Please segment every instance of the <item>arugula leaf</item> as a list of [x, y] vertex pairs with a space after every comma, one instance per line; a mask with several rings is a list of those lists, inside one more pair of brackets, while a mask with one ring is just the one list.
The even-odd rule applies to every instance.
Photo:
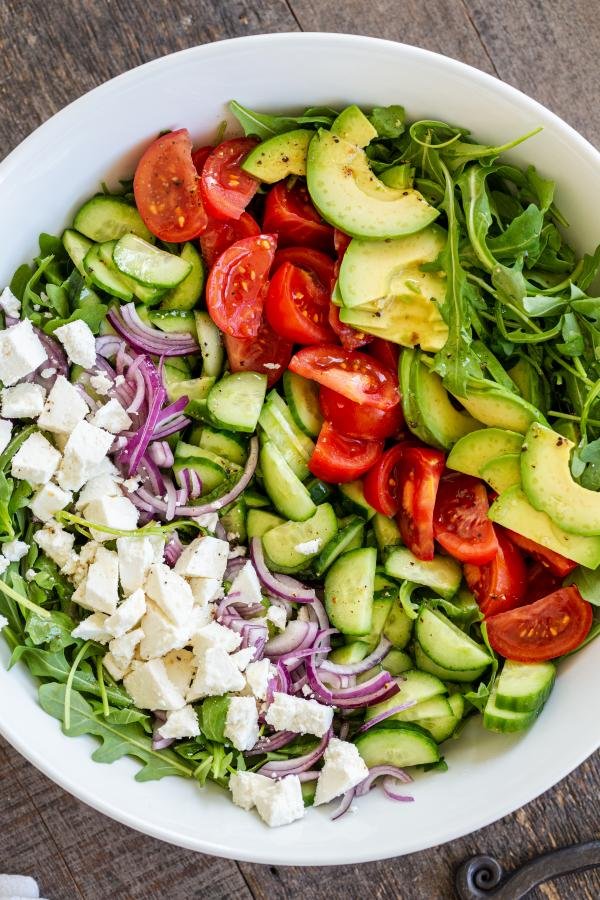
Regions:
[[469, 691], [464, 694], [465, 699], [482, 713], [486, 704], [496, 680], [498, 674], [499, 662], [498, 657], [489, 642], [485, 623], [481, 623], [480, 628], [482, 637], [489, 653], [492, 659], [489, 676], [486, 682], [481, 682], [478, 686], [476, 691]]
[[490, 238], [487, 243], [490, 253], [497, 259], [513, 259], [522, 255], [535, 254], [539, 252], [541, 231], [544, 223], [544, 213], [532, 203], [518, 216], [512, 220], [504, 232], [499, 236]]
[[399, 105], [391, 105], [386, 107], [375, 107], [368, 118], [372, 125], [375, 127], [380, 138], [395, 139], [401, 136], [405, 130], [405, 108]]
[[66, 318], [53, 318], [45, 323], [43, 329], [46, 334], [52, 335], [57, 328], [77, 320], [83, 320], [94, 334], [98, 334], [100, 328], [105, 319], [108, 312], [108, 306], [97, 300], [92, 299], [78, 307]]
[[71, 633], [77, 623], [65, 613], [57, 610], [49, 611], [49, 618], [42, 618], [36, 613], [29, 614], [25, 627], [25, 631], [34, 645], [39, 646], [43, 644], [47, 645], [46, 649], [51, 652], [57, 651], [77, 643], [77, 639], [72, 637]]
[[495, 268], [497, 262], [487, 245], [487, 235], [493, 220], [486, 187], [486, 180], [491, 173], [492, 169], [485, 169], [478, 165], [474, 165], [467, 168], [456, 182], [461, 192], [465, 212], [466, 226], [471, 246], [483, 267], [491, 271]]
[[24, 292], [32, 274], [32, 268], [27, 264], [23, 264], [16, 270], [12, 277], [9, 287], [12, 293], [21, 301], [23, 300]]
[[208, 697], [202, 704], [200, 714], [200, 728], [203, 734], [208, 740], [220, 743], [224, 741], [224, 734], [227, 714], [230, 703], [230, 697], [226, 695], [222, 696]]
[[98, 701], [92, 701], [91, 705], [95, 713], [102, 716], [108, 724], [121, 725], [127, 725], [136, 723], [141, 725], [147, 733], [151, 733], [153, 729], [152, 718], [149, 714], [142, 711], [134, 707], [121, 709], [109, 708], [108, 715], [104, 715], [103, 704]]
[[583, 336], [576, 317], [574, 313], [568, 311], [562, 318], [562, 334], [563, 342], [555, 345], [558, 352], [570, 357], [578, 357], [582, 355], [584, 350], [584, 343]]
[[568, 303], [567, 299], [559, 297], [542, 295], [528, 296], [523, 298], [523, 307], [526, 313], [532, 317], [541, 317], [553, 314], [558, 312], [562, 312]]
[[12, 523], [12, 517], [9, 508], [9, 504], [13, 489], [13, 483], [12, 479], [6, 477], [3, 472], [0, 472], [0, 539], [12, 540], [15, 535]]
[[565, 582], [566, 585], [576, 585], [584, 599], [595, 606], [600, 606], [600, 571], [589, 569], [583, 566], [578, 566], [568, 577]]
[[576, 281], [577, 286], [584, 292], [591, 286], [600, 271], [600, 243], [596, 248], [593, 254], [585, 254], [583, 258], [582, 265]]
[[[28, 667], [31, 673], [36, 677], [49, 678], [59, 682], [65, 685], [71, 669], [71, 664], [65, 657], [64, 650], [58, 651], [52, 651], [21, 645], [13, 653], [11, 660], [11, 666], [21, 659]], [[96, 697], [100, 697], [100, 689], [96, 678], [89, 667], [80, 666], [75, 673], [73, 681], [73, 692], [82, 692], [91, 694]], [[131, 705], [131, 699], [123, 688], [107, 684], [106, 689], [107, 695], [111, 704], [120, 707], [126, 707]]]
[[335, 117], [331, 114], [322, 114], [322, 110], [307, 110], [304, 114], [295, 117], [280, 115], [272, 115], [256, 112], [243, 106], [233, 99], [228, 106], [243, 128], [245, 135], [256, 136], [263, 140], [295, 129], [299, 127], [313, 126], [330, 127]]

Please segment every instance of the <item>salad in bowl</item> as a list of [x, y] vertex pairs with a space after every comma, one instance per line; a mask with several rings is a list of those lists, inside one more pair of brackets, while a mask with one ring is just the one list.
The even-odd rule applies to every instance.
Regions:
[[93, 758], [107, 763], [129, 754], [139, 762], [138, 781], [179, 775], [201, 786], [209, 779], [229, 790], [232, 800], [274, 827], [302, 819], [308, 806], [338, 802], [332, 816], [340, 817], [376, 785], [394, 801], [410, 802], [411, 771], [445, 768], [444, 748], [475, 715], [493, 732], [518, 733], [535, 726], [560, 672], [560, 659], [584, 647], [600, 630], [594, 611], [600, 595], [600, 365], [597, 359], [600, 306], [591, 289], [600, 264], [600, 251], [578, 258], [564, 236], [568, 225], [554, 201], [554, 185], [534, 169], [514, 166], [502, 155], [531, 134], [496, 147], [479, 144], [465, 129], [434, 120], [407, 121], [403, 107], [312, 107], [300, 115], [269, 115], [230, 103], [245, 136], [218, 135], [210, 146], [194, 147], [186, 129], [162, 133], [144, 150], [132, 178], [87, 199], [62, 235], [40, 234], [37, 258], [19, 267], [1, 295], [0, 619], [12, 658], [40, 681], [39, 702], [69, 736], [93, 734], [101, 741]]

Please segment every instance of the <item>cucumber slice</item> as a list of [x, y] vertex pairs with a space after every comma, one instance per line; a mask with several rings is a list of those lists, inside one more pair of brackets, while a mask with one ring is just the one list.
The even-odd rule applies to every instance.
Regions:
[[448, 696], [448, 701], [452, 710], [453, 715], [459, 720], [464, 716], [465, 708], [465, 700], [463, 695], [458, 691]]
[[246, 518], [246, 523], [247, 535], [249, 540], [255, 537], [261, 537], [273, 528], [285, 523], [283, 519], [275, 514], [265, 510], [259, 509], [249, 509]]
[[133, 293], [127, 281], [122, 278], [118, 272], [113, 271], [100, 257], [101, 245], [95, 243], [84, 256], [83, 265], [86, 274], [95, 286], [126, 302], [130, 302], [133, 298]]
[[[316, 509], [312, 517], [303, 522], [289, 521], [268, 531], [263, 537], [263, 546], [269, 561], [276, 570], [287, 569], [298, 569], [306, 566], [332, 538], [337, 531], [337, 520], [331, 504], [323, 504]], [[307, 551], [307, 545], [314, 545], [314, 553], [310, 555]]]
[[413, 668], [403, 672], [401, 677], [397, 681], [400, 691], [381, 703], [373, 705], [366, 710], [365, 721], [369, 720], [384, 712], [406, 703], [414, 701], [418, 704], [429, 701], [435, 698], [445, 697], [447, 689], [441, 680], [432, 675]]
[[337, 559], [326, 575], [324, 587], [326, 610], [332, 625], [345, 634], [358, 635], [368, 634], [372, 624], [373, 593], [377, 554], [374, 548], [363, 548], [347, 552]]
[[283, 376], [283, 386], [286, 400], [292, 417], [299, 428], [307, 435], [312, 438], [317, 438], [324, 420], [321, 411], [319, 401], [319, 390], [317, 384], [290, 371], [286, 371]]
[[399, 529], [394, 520], [377, 512], [373, 518], [372, 523], [378, 547], [383, 552], [387, 547], [401, 545], [402, 541]]
[[182, 460], [205, 460], [215, 464], [221, 468], [229, 478], [236, 479], [241, 475], [242, 467], [223, 457], [208, 450], [200, 448], [179, 440], [175, 448], [175, 461], [178, 462]]
[[300, 787], [305, 808], [313, 805], [316, 794], [316, 791], [318, 779], [316, 777], [308, 781], [302, 781]]
[[427, 700], [423, 701], [408, 709], [389, 717], [393, 720], [401, 721], [416, 722], [428, 730], [430, 729], [422, 721], [433, 720], [442, 718], [447, 719], [454, 719], [451, 707], [446, 697], [437, 696]]
[[232, 540], [238, 543], [243, 543], [247, 540], [246, 510], [244, 500], [240, 499], [226, 512], [220, 515], [220, 522], [226, 532], [227, 540]]
[[413, 668], [414, 664], [411, 658], [407, 653], [397, 649], [391, 649], [382, 660], [381, 665], [381, 669], [387, 671], [393, 676], [398, 676]]
[[187, 395], [189, 401], [197, 401], [206, 400], [215, 382], [215, 378], [202, 378], [171, 380], [166, 382], [167, 395], [170, 402], [173, 402], [182, 397]]
[[480, 477], [489, 484], [494, 491], [499, 494], [511, 487], [515, 485], [520, 485], [521, 481], [521, 460], [519, 452], [514, 454], [508, 454], [494, 458], [488, 462], [481, 468]]
[[285, 402], [275, 391], [271, 391], [267, 396], [259, 417], [258, 422], [268, 439], [274, 443], [298, 478], [303, 480], [309, 476], [308, 462], [314, 450], [314, 442], [298, 428]]
[[354, 640], [349, 643], [335, 649], [330, 653], [328, 659], [332, 662], [342, 665], [347, 665], [362, 661], [370, 652], [368, 645], [364, 642], [359, 640]]
[[205, 427], [201, 432], [198, 443], [199, 447], [213, 452], [241, 466], [245, 464], [247, 453], [247, 448], [244, 440], [232, 433], [228, 434]]
[[149, 319], [152, 325], [167, 333], [179, 333], [188, 334], [196, 338], [197, 336], [194, 317], [191, 311], [175, 309], [157, 309], [149, 312]]
[[429, 733], [414, 723], [394, 722], [384, 721], [358, 736], [354, 742], [362, 758], [369, 768], [378, 765], [392, 765], [402, 768], [415, 765], [423, 765], [437, 762], [440, 757], [438, 746]]
[[205, 278], [205, 268], [201, 255], [192, 243], [188, 242], [183, 245], [180, 258], [191, 265], [188, 275], [172, 290], [165, 295], [160, 304], [162, 309], [169, 310], [191, 310], [199, 303], [204, 286]]
[[370, 651], [375, 649], [379, 642], [393, 604], [393, 598], [382, 592], [379, 596], [373, 595], [371, 628], [368, 634], [363, 639], [369, 646]]
[[484, 667], [492, 661], [485, 647], [477, 643], [455, 625], [438, 610], [434, 610], [424, 606], [421, 610], [415, 624], [415, 636], [424, 652], [437, 664], [449, 670], [457, 670], [461, 671]]
[[342, 497], [342, 503], [347, 512], [361, 516], [365, 519], [369, 520], [375, 515], [375, 511], [365, 500], [362, 481], [358, 480], [340, 485], [339, 490]]
[[507, 733], [519, 732], [527, 729], [535, 720], [541, 710], [542, 706], [530, 711], [519, 712], [498, 708], [496, 701], [497, 689], [494, 685], [483, 712], [483, 723], [485, 728], [494, 732]]
[[351, 521], [338, 531], [334, 538], [326, 545], [315, 562], [314, 569], [316, 577], [321, 577], [340, 555], [348, 550], [361, 548], [364, 534], [364, 520], [358, 517], [353, 517]]
[[173, 471], [176, 474], [187, 468], [197, 473], [201, 480], [202, 484], [202, 494], [204, 495], [215, 489], [226, 481], [226, 472], [223, 467], [218, 465], [217, 463], [206, 458], [198, 458], [190, 457], [184, 458], [176, 459], [173, 466]]
[[330, 501], [333, 494], [333, 486], [324, 482], [317, 478], [311, 478], [306, 483], [306, 487], [314, 503], [318, 505], [324, 502]]
[[459, 588], [462, 577], [461, 567], [450, 557], [437, 556], [431, 561], [419, 560], [411, 551], [404, 547], [398, 547], [390, 552], [385, 563], [385, 573], [393, 578], [409, 581], [432, 588], [442, 597], [446, 599], [451, 599]]
[[409, 618], [398, 598], [397, 592], [383, 630], [384, 636], [397, 648], [401, 650], [407, 646], [412, 636], [413, 624], [413, 620]]
[[[163, 291], [155, 288], [145, 286], [139, 283], [120, 272], [114, 263], [113, 258], [113, 252], [117, 242], [116, 240], [104, 242], [98, 245], [98, 251], [99, 257], [109, 270], [128, 287], [134, 296], [146, 305], [151, 305], [158, 301], [163, 295]], [[141, 316], [143, 317], [145, 310], [141, 310]], [[144, 321], [150, 322], [149, 318]]]
[[421, 647], [417, 640], [415, 641], [413, 650], [414, 654], [415, 664], [420, 670], [424, 671], [436, 676], [444, 681], [448, 681], [460, 683], [470, 683], [479, 679], [487, 666], [473, 670], [450, 670], [438, 665], [430, 659]]
[[489, 427], [471, 433], [463, 437], [454, 445], [447, 459], [447, 467], [463, 473], [479, 477], [483, 466], [491, 460], [509, 454], [519, 454], [523, 443], [523, 435], [516, 432], [494, 427]]
[[241, 372], [224, 376], [221, 380], [216, 383], [207, 398], [208, 411], [216, 424], [227, 430], [251, 433], [255, 431], [266, 393], [267, 379], [265, 375], [252, 372]]
[[225, 358], [225, 354], [220, 331], [206, 311], [195, 311], [194, 315], [198, 340], [202, 357], [202, 375], [219, 377], [223, 369]]
[[75, 267], [83, 277], [87, 274], [83, 263], [86, 255], [93, 245], [91, 241], [83, 235], [72, 229], [66, 229], [63, 234], [62, 239], [63, 245]]
[[187, 405], [184, 412], [189, 417], [205, 424], [214, 424], [209, 412], [208, 411], [208, 407], [207, 400], [203, 399], [201, 400], [190, 400]]
[[257, 491], [252, 488], [247, 488], [244, 493], [244, 498], [247, 508], [256, 508], [258, 509], [268, 507], [270, 503], [269, 499]]
[[265, 489], [276, 509], [284, 516], [295, 521], [305, 521], [315, 514], [316, 507], [306, 488], [294, 473], [279, 450], [272, 442], [268, 441], [262, 447], [260, 453], [260, 465], [263, 476]]
[[[190, 379], [192, 371], [189, 360], [191, 358], [181, 357], [167, 357], [165, 361], [165, 367], [169, 367], [173, 369], [177, 369], [184, 374], [181, 377]], [[138, 314], [148, 312], [143, 309], [138, 310]]]
[[530, 712], [536, 710], [544, 704], [552, 689], [556, 675], [556, 669], [553, 663], [549, 662], [525, 663], [510, 660], [506, 660], [496, 686], [495, 702], [498, 709], [520, 712]]
[[125, 234], [116, 243], [113, 253], [113, 260], [120, 272], [147, 286], [161, 288], [171, 288], [177, 286], [189, 273], [192, 267], [190, 263], [180, 257], [156, 247], [134, 234]]
[[125, 200], [118, 197], [102, 195], [97, 195], [88, 200], [78, 211], [74, 219], [74, 228], [91, 240], [100, 242], [112, 240], [117, 240], [126, 234], [131, 233], [147, 241], [155, 241], [154, 237], [144, 223], [137, 209]]

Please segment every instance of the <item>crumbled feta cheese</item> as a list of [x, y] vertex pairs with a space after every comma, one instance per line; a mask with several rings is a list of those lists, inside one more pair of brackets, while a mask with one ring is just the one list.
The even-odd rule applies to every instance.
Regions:
[[39, 415], [42, 411], [46, 394], [45, 389], [38, 384], [30, 383], [22, 383], [8, 388], [4, 388], [1, 393], [2, 401], [2, 416], [7, 419], [24, 418], [33, 418]]
[[141, 627], [144, 632], [144, 637], [140, 645], [140, 656], [144, 659], [150, 659], [163, 656], [170, 651], [183, 648], [189, 641], [190, 635], [190, 628], [189, 624], [181, 625], [174, 625], [170, 619], [166, 617], [158, 607], [150, 601], [146, 607], [146, 612], [141, 621]]
[[56, 367], [49, 367], [41, 370], [40, 374], [42, 378], [47, 379], [51, 378], [52, 376], [56, 374]]
[[314, 802], [314, 806], [326, 803], [356, 786], [368, 776], [369, 772], [368, 768], [360, 755], [356, 746], [348, 742], [332, 737], [324, 753], [324, 764], [318, 780]]
[[25, 578], [27, 582], [31, 582], [31, 581], [35, 580], [37, 572], [32, 568], [30, 568], [26, 571], [25, 576]]
[[235, 577], [231, 585], [229, 593], [233, 594], [240, 593], [239, 602], [251, 604], [261, 603], [262, 599], [261, 586], [257, 574], [252, 564], [249, 560], [238, 573]]
[[320, 538], [316, 538], [311, 540], [297, 544], [295, 547], [295, 551], [303, 555], [312, 556], [319, 552], [322, 543]]
[[161, 659], [152, 659], [147, 662], [136, 664], [132, 670], [125, 676], [124, 681], [125, 688], [138, 708], [169, 711], [182, 708], [185, 704], [185, 699], [169, 679], [164, 663]]
[[180, 709], [168, 712], [166, 722], [158, 730], [159, 735], [163, 738], [168, 739], [178, 739], [198, 736], [200, 731], [197, 714], [192, 705], [187, 705]]
[[79, 490], [89, 479], [97, 474], [96, 469], [108, 452], [114, 440], [113, 436], [107, 432], [92, 425], [85, 421], [80, 421], [73, 430], [65, 447], [63, 459], [58, 476], [58, 481], [61, 487], [66, 490]]
[[123, 486], [125, 490], [129, 493], [135, 492], [139, 487], [141, 483], [141, 480], [137, 478], [130, 478], [123, 481]]
[[193, 606], [190, 617], [190, 643], [193, 644], [199, 631], [212, 622], [215, 612], [215, 604], [210, 604], [203, 607], [195, 605]]
[[90, 376], [90, 385], [92, 388], [98, 395], [103, 396], [109, 395], [113, 387], [113, 380], [109, 378], [102, 372], [98, 372], [100, 373]]
[[21, 303], [11, 290], [9, 286], [6, 286], [0, 295], [0, 306], [6, 315], [16, 319], [20, 317]]
[[118, 601], [118, 558], [116, 553], [103, 547], [99, 547], [95, 555], [94, 561], [90, 566], [85, 580], [77, 589], [73, 596], [74, 601], [85, 608], [111, 615], [116, 612]]
[[[109, 653], [105, 656], [103, 661], [112, 676], [116, 680], [121, 680], [125, 675], [129, 669], [133, 660], [136, 647], [140, 642], [143, 637], [143, 632], [141, 628], [121, 635], [110, 641], [109, 646]], [[107, 665], [107, 657], [109, 657], [109, 661]]]
[[219, 521], [218, 513], [205, 513], [205, 514], [195, 517], [195, 521], [201, 526], [212, 532], [214, 532]]
[[246, 771], [236, 771], [231, 774], [229, 782], [229, 788], [231, 792], [233, 802], [238, 806], [245, 810], [251, 810], [255, 805], [257, 796], [261, 792], [270, 790], [273, 780], [257, 773]]
[[46, 350], [35, 332], [30, 319], [24, 319], [18, 323], [0, 332], [0, 379], [6, 387], [13, 385], [19, 380], [35, 371], [47, 358]]
[[285, 825], [303, 817], [305, 810], [301, 789], [301, 782], [297, 775], [289, 775], [278, 781], [272, 780], [271, 787], [257, 792], [255, 800], [256, 809], [261, 817], [269, 826], [274, 827]]
[[259, 661], [249, 663], [245, 671], [247, 687], [256, 698], [260, 700], [266, 700], [269, 681], [275, 674], [275, 667], [270, 663], [269, 659], [266, 658]]
[[7, 569], [10, 564], [9, 560], [7, 560], [4, 556], [0, 555], [0, 574], [3, 574]]
[[56, 379], [39, 417], [38, 422], [39, 427], [45, 430], [56, 434], [69, 436], [73, 430], [85, 417], [89, 410], [85, 401], [75, 386], [71, 384], [69, 380], [60, 374]]
[[13, 457], [11, 465], [11, 472], [14, 478], [25, 480], [34, 485], [42, 485], [48, 483], [58, 468], [61, 459], [61, 455], [40, 432], [34, 432], [24, 442]]
[[114, 384], [116, 388], [122, 385], [125, 381], [125, 377], [119, 373], [114, 380]]
[[85, 369], [90, 369], [95, 365], [96, 357], [95, 338], [89, 326], [82, 320], [79, 319], [57, 328], [54, 332], [55, 337], [63, 344], [71, 363], [81, 366]]
[[233, 745], [238, 750], [243, 751], [250, 750], [257, 742], [259, 733], [258, 712], [254, 698], [247, 696], [237, 696], [230, 699], [225, 722], [224, 735]]
[[71, 581], [77, 586], [81, 583], [87, 574], [88, 568], [93, 561], [99, 545], [97, 541], [92, 540], [84, 544], [76, 558], [76, 560], [72, 570], [67, 573], [70, 577]]
[[91, 420], [92, 424], [109, 432], [115, 434], [128, 430], [133, 421], [116, 398], [112, 398], [103, 406], [95, 412]]
[[105, 475], [112, 475], [115, 477], [120, 478], [119, 473], [116, 467], [112, 462], [109, 457], [105, 456], [100, 461], [90, 476], [90, 478]]
[[255, 656], [256, 649], [253, 647], [248, 647], [237, 651], [231, 655], [231, 658], [242, 672], [244, 671]]
[[[137, 526], [139, 512], [132, 502], [123, 496], [98, 498], [86, 504], [83, 515], [88, 522], [124, 531], [134, 530]], [[114, 534], [90, 527], [90, 532], [93, 538], [99, 542], [114, 540]]]
[[78, 511], [84, 511], [86, 506], [92, 501], [106, 497], [121, 497], [122, 493], [118, 479], [113, 474], [102, 474], [91, 478], [86, 482], [79, 495], [74, 508]]
[[272, 604], [267, 611], [266, 618], [274, 624], [278, 629], [283, 630], [285, 629], [287, 622], [287, 614], [285, 609], [286, 608]]
[[177, 649], [169, 652], [163, 658], [169, 678], [178, 689], [185, 696], [191, 684], [194, 674], [196, 668], [194, 655], [192, 651], [185, 649]]
[[11, 562], [16, 562], [22, 559], [28, 552], [30, 545], [23, 541], [14, 539], [13, 541], [7, 542], [2, 545], [2, 554]]
[[29, 504], [30, 509], [35, 516], [42, 521], [46, 522], [50, 519], [59, 511], [65, 508], [72, 501], [72, 492], [64, 491], [52, 482], [48, 482], [35, 493]]
[[214, 600], [223, 595], [221, 579], [216, 578], [190, 578], [188, 582], [192, 591], [194, 602], [199, 606], [204, 606]]
[[34, 535], [34, 539], [47, 556], [55, 562], [61, 567], [68, 563], [71, 558], [74, 542], [74, 535], [64, 530], [61, 525], [53, 520], [49, 520], [43, 528], [36, 531]]
[[13, 427], [12, 422], [0, 418], [0, 453], [4, 451], [10, 441]]
[[150, 567], [145, 584], [145, 591], [149, 598], [155, 602], [169, 619], [177, 626], [182, 626], [190, 622], [191, 613], [194, 604], [191, 589], [185, 580], [166, 565], [153, 563]]
[[244, 677], [226, 652], [219, 647], [209, 647], [201, 657], [196, 656], [198, 665], [194, 680], [189, 690], [186, 698], [189, 703], [207, 696], [219, 696], [225, 693], [241, 691], [244, 687], [245, 681]]
[[230, 653], [238, 649], [242, 640], [241, 635], [214, 621], [197, 631], [194, 641], [194, 649], [198, 657], [201, 657], [203, 653], [210, 648], [219, 648], [224, 650], [225, 652]]
[[79, 623], [75, 629], [71, 632], [72, 636], [84, 640], [92, 640], [102, 644], [107, 644], [112, 638], [112, 636], [105, 626], [107, 615], [100, 613], [94, 613]]
[[229, 547], [226, 542], [211, 536], [202, 536], [197, 538], [185, 547], [175, 566], [175, 571], [182, 576], [191, 577], [202, 577], [222, 579], [227, 565], [227, 559]]
[[291, 731], [304, 734], [313, 734], [320, 738], [330, 729], [333, 717], [333, 708], [325, 706], [314, 700], [308, 700], [279, 692], [275, 692], [266, 714], [266, 722], [272, 726], [276, 731]]
[[116, 638], [121, 636], [135, 627], [140, 621], [146, 610], [146, 600], [143, 590], [138, 589], [120, 603], [116, 611], [106, 620], [106, 629]]
[[[119, 572], [122, 589], [126, 593], [132, 593], [139, 588], [143, 587], [151, 566], [155, 562], [156, 552], [156, 547], [150, 537], [135, 537], [119, 537], [116, 542], [119, 559]], [[161, 545], [165, 543], [161, 540]]]

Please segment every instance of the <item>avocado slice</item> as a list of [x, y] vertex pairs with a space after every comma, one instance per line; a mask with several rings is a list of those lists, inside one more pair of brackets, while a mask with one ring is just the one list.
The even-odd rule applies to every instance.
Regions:
[[491, 506], [488, 515], [491, 520], [524, 536], [584, 566], [594, 569], [600, 564], [600, 536], [581, 536], [570, 533], [559, 527], [545, 512], [536, 510], [531, 504], [520, 486], [516, 485], [503, 492]]
[[306, 168], [307, 186], [313, 202], [325, 220], [351, 236], [372, 239], [396, 238], [419, 231], [431, 223], [438, 215], [438, 211], [427, 203], [423, 196], [416, 190], [399, 190], [388, 187], [376, 177], [370, 167], [364, 150], [332, 132], [321, 129], [313, 137], [309, 145]]
[[449, 396], [439, 375], [431, 371], [421, 360], [419, 355], [415, 354], [411, 369], [411, 377], [414, 401], [417, 414], [433, 438], [434, 445], [442, 449], [449, 449], [466, 434], [483, 428], [483, 425], [468, 414], [457, 409], [450, 401]]
[[545, 413], [548, 411], [548, 399], [543, 388], [544, 383], [534, 366], [529, 359], [522, 357], [507, 373], [519, 390], [522, 397], [528, 402]]
[[263, 182], [270, 184], [283, 179], [290, 175], [304, 176], [306, 172], [306, 160], [309, 143], [315, 133], [311, 130], [305, 129], [298, 129], [277, 135], [262, 142], [249, 153], [242, 164], [242, 169], [249, 174]]
[[525, 434], [533, 421], [545, 423], [544, 415], [536, 408], [521, 397], [503, 389], [494, 382], [490, 382], [486, 385], [469, 389], [466, 397], [456, 397], [473, 417], [487, 425]]
[[459, 440], [452, 449], [447, 459], [447, 468], [480, 478], [484, 466], [490, 461], [508, 454], [519, 454], [523, 443], [523, 435], [515, 432], [493, 427], [489, 427], [469, 434]]
[[600, 535], [600, 493], [582, 487], [571, 477], [570, 458], [575, 444], [553, 430], [534, 421], [527, 432], [521, 456], [521, 474], [524, 491], [532, 505], [545, 513], [564, 530], [577, 535], [587, 536]]
[[359, 307], [348, 308], [340, 307], [340, 320], [356, 329], [391, 341], [406, 347], [420, 346], [424, 350], [435, 352], [443, 347], [447, 340], [448, 329], [436, 303], [426, 295], [439, 287], [434, 282], [435, 277], [428, 273], [421, 273], [428, 280], [429, 290], [423, 285], [423, 293], [411, 293], [383, 298], [379, 301]]
[[480, 470], [480, 477], [489, 484], [496, 493], [500, 494], [512, 486], [521, 484], [520, 453], [506, 454], [495, 458], [486, 463]]
[[377, 135], [377, 130], [371, 123], [357, 105], [351, 105], [343, 110], [334, 121], [331, 127], [331, 132], [336, 135], [362, 148], [368, 145]]

